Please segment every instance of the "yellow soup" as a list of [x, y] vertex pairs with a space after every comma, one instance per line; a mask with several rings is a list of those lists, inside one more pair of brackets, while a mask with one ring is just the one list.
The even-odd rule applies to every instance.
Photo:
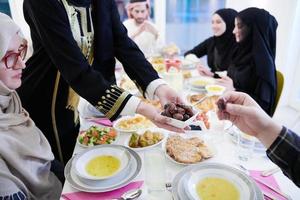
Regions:
[[201, 200], [221, 200], [219, 199], [226, 200], [240, 200], [240, 195], [238, 190], [235, 185], [228, 181], [224, 179], [220, 178], [206, 178], [202, 180], [196, 185], [196, 190], [198, 195]]
[[212, 92], [219, 92], [223, 90], [223, 88], [215, 86], [211, 86], [213, 87], [209, 87], [208, 90]]
[[104, 177], [113, 175], [120, 167], [120, 163], [121, 163], [119, 159], [113, 156], [105, 155], [101, 155], [103, 156], [98, 156], [89, 161], [85, 168], [88, 174], [92, 176], [100, 177]]
[[208, 84], [210, 82], [203, 80], [196, 80], [195, 82], [194, 80], [192, 84], [195, 86], [204, 86]]

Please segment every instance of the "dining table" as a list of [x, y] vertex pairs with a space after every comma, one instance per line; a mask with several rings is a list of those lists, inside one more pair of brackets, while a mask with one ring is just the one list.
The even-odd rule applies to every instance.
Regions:
[[[201, 130], [189, 130], [182, 134], [189, 135], [197, 135], [204, 139], [213, 150], [213, 157], [202, 162], [205, 163], [218, 163], [227, 165], [242, 171], [250, 176], [254, 172], [259, 173], [262, 171], [276, 167], [276, 165], [270, 161], [265, 152], [265, 148], [258, 151], [254, 151], [249, 159], [245, 161], [240, 160], [237, 155], [237, 145], [235, 140], [230, 131], [232, 127], [232, 123], [225, 121], [219, 121], [215, 118], [211, 118], [213, 126], [209, 129]], [[157, 199], [164, 200], [173, 199], [172, 188], [172, 182], [175, 176], [187, 167], [189, 165], [181, 165], [167, 158], [162, 165], [164, 165], [165, 172], [165, 182], [167, 186], [165, 190], [154, 192], [148, 190], [146, 176], [147, 165], [145, 167], [145, 156], [147, 153], [147, 149], [135, 152], [140, 156], [142, 165], [139, 174], [132, 181], [142, 181], [142, 187], [141, 185], [142, 194], [137, 199], [142, 200]], [[279, 171], [271, 175], [279, 188], [278, 190], [287, 195], [294, 200], [300, 199], [300, 189], [288, 178], [280, 171]], [[66, 180], [63, 186], [61, 199], [66, 199], [67, 194], [75, 194], [80, 191], [72, 187], [70, 183]], [[125, 145], [124, 141], [127, 141], [131, 135], [130, 133], [118, 132], [117, 138], [114, 144]], [[97, 121], [88, 119], [81, 122], [80, 130], [85, 130], [94, 125], [99, 126], [105, 126], [99, 124]], [[74, 150], [74, 156], [88, 148], [89, 147], [83, 147], [77, 143], [76, 144]], [[162, 144], [152, 147], [165, 153], [165, 150]], [[192, 91], [186, 88], [182, 88], [184, 95], [189, 95]], [[170, 132], [165, 130], [165, 133], [170, 134]], [[149, 173], [156, 173], [154, 171]]]

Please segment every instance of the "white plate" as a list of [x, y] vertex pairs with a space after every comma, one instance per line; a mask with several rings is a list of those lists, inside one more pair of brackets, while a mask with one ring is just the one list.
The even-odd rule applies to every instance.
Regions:
[[[212, 159], [217, 153], [216, 148], [213, 148], [212, 144], [209, 143], [206, 139], [199, 135], [203, 134], [200, 132], [202, 131], [193, 131], [197, 133], [192, 133], [190, 130], [189, 133], [181, 134], [176, 134], [186, 139], [189, 138], [194, 137], [198, 137], [203, 140], [212, 154], [212, 157], [204, 160], [199, 161], [201, 162], [192, 163], [188, 164], [189, 163], [182, 163], [175, 160], [170, 156], [169, 155], [166, 150], [166, 144], [168, 137], [162, 142], [162, 148], [167, 158], [172, 162], [176, 164], [182, 165], [185, 166], [198, 164], [204, 162], [206, 162]], [[169, 136], [174, 135], [176, 135], [172, 133], [171, 134], [170, 132]]]
[[228, 170], [235, 174], [243, 180], [251, 189], [249, 196], [254, 200], [265, 200], [261, 191], [251, 178], [250, 179], [247, 175], [240, 171], [229, 166], [217, 163], [201, 163], [201, 164], [189, 166], [182, 169], [174, 178], [172, 182], [172, 193], [175, 200], [183, 200], [190, 199], [188, 195], [185, 190], [187, 180], [188, 180], [190, 172], [193, 171], [197, 171], [203, 169], [219, 169]]
[[125, 120], [132, 119], [138, 116], [144, 117], [141, 115], [135, 114], [137, 115], [131, 116], [125, 116], [120, 118], [114, 122], [113, 127], [119, 132], [130, 133], [135, 132], [142, 129], [143, 130], [149, 128], [155, 127], [155, 125], [149, 120], [150, 122], [146, 124], [140, 123], [142, 124], [137, 125], [134, 127], [130, 129], [124, 129], [120, 127], [119, 128], [119, 123]]
[[204, 179], [210, 177], [223, 179], [233, 184], [238, 191], [240, 195], [240, 199], [245, 200], [251, 200], [254, 198], [250, 198], [251, 191], [253, 194], [253, 188], [251, 188], [251, 183], [248, 181], [246, 181], [238, 174], [233, 173], [227, 169], [223, 168], [217, 168], [211, 167], [211, 168], [195, 170], [188, 173], [187, 177], [185, 180], [184, 188], [186, 193], [190, 199], [196, 200], [200, 199], [197, 194], [196, 187], [199, 182]]
[[[131, 156], [131, 161], [127, 172], [129, 173], [121, 173], [118, 175], [110, 179], [98, 181], [83, 181], [75, 174], [73, 164], [73, 158], [67, 162], [64, 172], [65, 176], [65, 177], [69, 184], [74, 188], [80, 191], [89, 192], [91, 193], [104, 192], [115, 190], [127, 185], [128, 184], [139, 174], [142, 165], [140, 156], [134, 151], [130, 149], [120, 145], [112, 145], [116, 148], [124, 149], [128, 150]], [[94, 148], [98, 148], [103, 146], [95, 146], [97, 147], [92, 147]], [[107, 145], [102, 145], [105, 146]]]
[[[78, 155], [74, 163], [74, 168], [77, 175], [82, 178], [90, 180], [99, 180], [111, 178], [115, 176], [124, 170], [130, 161], [130, 156], [129, 152], [125, 149], [121, 149], [108, 146], [105, 146], [107, 147], [89, 149], [85, 151]], [[99, 177], [88, 174], [86, 170], [86, 166], [90, 161], [99, 156], [112, 156], [116, 158], [120, 161], [120, 166], [116, 172], [109, 176]]]
[[146, 130], [150, 130], [152, 133], [153, 131], [161, 133], [163, 135], [163, 139], [157, 143], [149, 146], [137, 148], [134, 148], [129, 146], [129, 142], [131, 137], [131, 135], [125, 140], [124, 145], [125, 146], [135, 151], [142, 151], [146, 150], [159, 146], [166, 138], [168, 134], [166, 131], [166, 130], [158, 128], [151, 128], [153, 129], [148, 129], [141, 131], [139, 131], [136, 133], [142, 135]]

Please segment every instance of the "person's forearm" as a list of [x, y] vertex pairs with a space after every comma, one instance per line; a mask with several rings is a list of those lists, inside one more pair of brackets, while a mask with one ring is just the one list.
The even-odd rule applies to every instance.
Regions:
[[269, 148], [274, 141], [275, 141], [279, 134], [282, 128], [282, 126], [278, 124], [274, 121], [271, 119], [270, 118], [270, 122], [268, 127], [264, 130], [259, 133], [258, 133], [257, 137], [266, 148]]

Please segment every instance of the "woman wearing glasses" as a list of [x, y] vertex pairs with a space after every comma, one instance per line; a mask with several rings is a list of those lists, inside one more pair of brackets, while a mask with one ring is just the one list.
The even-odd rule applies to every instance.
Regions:
[[[120, 20], [117, 8], [114, 0], [93, 1], [89, 0], [24, 0], [24, 17], [30, 28], [34, 51], [32, 56], [26, 63], [27, 67], [23, 75], [23, 85], [17, 90], [24, 105], [39, 128], [43, 131], [50, 143], [55, 156], [65, 162], [71, 157], [79, 130], [76, 124], [78, 118], [76, 112], [78, 104], [79, 96], [84, 98], [108, 118], [114, 120], [120, 115], [132, 115], [136, 113], [142, 114], [151, 120], [158, 126], [177, 131], [182, 131], [167, 125], [168, 119], [160, 115], [160, 111], [153, 106], [143, 102], [138, 98], [133, 96], [116, 85], [115, 68], [115, 57], [121, 62], [127, 74], [136, 84], [142, 93], [150, 98], [157, 96], [163, 106], [168, 101], [175, 101], [179, 99], [178, 95], [160, 79], [156, 72], [133, 41], [127, 35], [127, 31]], [[42, 103], [41, 107], [35, 106]]]
[[20, 29], [7, 15], [0, 13], [0, 105], [0, 187], [0, 199], [10, 199], [14, 200], [33, 199], [59, 199], [61, 191], [61, 184], [57, 178], [50, 170], [51, 162], [54, 158], [50, 145], [45, 137], [30, 118], [28, 113], [23, 109], [19, 97], [15, 91], [21, 84], [22, 71], [25, 67], [24, 59], [26, 55], [27, 47], [26, 41], [21, 37]]

